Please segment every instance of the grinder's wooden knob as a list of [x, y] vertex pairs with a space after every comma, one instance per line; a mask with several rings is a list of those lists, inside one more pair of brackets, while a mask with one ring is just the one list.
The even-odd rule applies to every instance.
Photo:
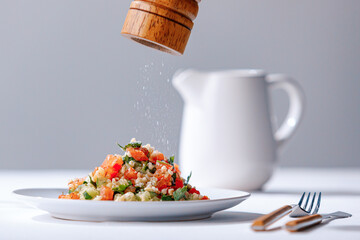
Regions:
[[134, 0], [131, 4], [121, 33], [124, 36], [142, 44], [174, 55], [181, 55], [183, 54], [189, 38], [193, 25], [193, 21], [196, 17], [198, 12], [198, 3], [202, 0]]

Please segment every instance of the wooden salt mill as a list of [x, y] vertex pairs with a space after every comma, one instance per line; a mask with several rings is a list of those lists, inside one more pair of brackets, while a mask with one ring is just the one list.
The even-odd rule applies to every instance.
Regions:
[[124, 36], [144, 45], [151, 47], [155, 49], [175, 55], [181, 55], [183, 54], [192, 30], [194, 23], [193, 24], [198, 12], [198, 3], [202, 0], [134, 0], [131, 4], [121, 33]]

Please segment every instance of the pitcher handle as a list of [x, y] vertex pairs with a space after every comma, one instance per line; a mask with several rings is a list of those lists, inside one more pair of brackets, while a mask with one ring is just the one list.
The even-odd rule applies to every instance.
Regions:
[[274, 137], [277, 143], [278, 147], [280, 147], [293, 135], [299, 124], [302, 118], [305, 103], [305, 99], [303, 91], [299, 84], [288, 76], [281, 74], [270, 74], [266, 76], [266, 80], [268, 83], [268, 88], [272, 90], [275, 89], [283, 89], [288, 94], [289, 98], [289, 109], [286, 117], [279, 129], [275, 132]]

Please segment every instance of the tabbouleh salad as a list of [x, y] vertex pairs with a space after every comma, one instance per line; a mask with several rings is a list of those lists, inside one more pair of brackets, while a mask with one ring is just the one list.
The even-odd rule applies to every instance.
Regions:
[[58, 197], [62, 199], [99, 200], [126, 201], [173, 201], [196, 200], [209, 200], [207, 196], [201, 195], [197, 189], [189, 184], [191, 173], [186, 179], [182, 178], [178, 165], [174, 163], [174, 157], [167, 158], [160, 152], [156, 150], [148, 144], [143, 146], [141, 142], [132, 139], [131, 142], [123, 147], [119, 145], [125, 152], [125, 155], [111, 154], [108, 155], [100, 167], [98, 167], [86, 177], [72, 180], [68, 183], [69, 190], [68, 194], [63, 194]]

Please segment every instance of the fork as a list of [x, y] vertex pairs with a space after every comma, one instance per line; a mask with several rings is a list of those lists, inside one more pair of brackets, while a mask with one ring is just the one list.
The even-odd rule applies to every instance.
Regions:
[[260, 217], [253, 221], [251, 228], [256, 231], [264, 231], [269, 226], [290, 213], [290, 217], [299, 217], [316, 214], [320, 208], [321, 196], [321, 191], [319, 194], [314, 208], [314, 204], [316, 197], [316, 192], [313, 194], [311, 202], [309, 206], [308, 206], [310, 198], [311, 192], [308, 193], [304, 203], [304, 200], [306, 193], [304, 192], [301, 197], [297, 204], [286, 205], [270, 213]]

